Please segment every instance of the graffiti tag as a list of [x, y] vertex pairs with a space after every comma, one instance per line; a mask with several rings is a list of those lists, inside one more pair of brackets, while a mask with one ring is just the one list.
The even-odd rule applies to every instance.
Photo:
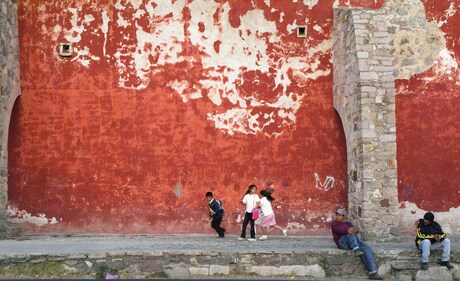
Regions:
[[327, 191], [332, 188], [334, 187], [335, 179], [334, 177], [330, 176], [326, 176], [326, 178], [324, 182], [322, 184], [317, 173], [314, 173], [316, 185], [314, 186], [318, 189], [324, 190]]

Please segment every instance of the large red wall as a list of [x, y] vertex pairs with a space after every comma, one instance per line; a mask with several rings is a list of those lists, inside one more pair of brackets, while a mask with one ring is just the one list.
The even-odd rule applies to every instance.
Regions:
[[[204, 192], [210, 190], [225, 203], [227, 228], [238, 233], [238, 216], [244, 212], [239, 202], [249, 184], [254, 183], [261, 189], [269, 186], [275, 189], [277, 221], [282, 225], [288, 224], [299, 233], [323, 232], [334, 207], [347, 205], [346, 147], [340, 120], [332, 105], [332, 70], [331, 61], [333, 0], [307, 1], [239, 1], [155, 1], [29, 1], [19, 1], [19, 16], [22, 94], [15, 106], [10, 126], [9, 147], [9, 202], [13, 209], [22, 210], [34, 217], [55, 218], [58, 223], [45, 225], [34, 231], [175, 233], [182, 232], [209, 232]], [[397, 82], [398, 169], [400, 198], [424, 208], [441, 210], [458, 206], [460, 200], [450, 193], [456, 192], [460, 175], [454, 165], [458, 155], [458, 83], [448, 84], [442, 91], [437, 83], [444, 86], [446, 81], [436, 79], [428, 84], [421, 78], [428, 73]], [[458, 28], [453, 22], [459, 18], [458, 10], [442, 30], [452, 35], [449, 48], [459, 57]], [[379, 8], [385, 1], [338, 1], [343, 6]], [[71, 58], [59, 57], [60, 42], [73, 42], [74, 54]], [[445, 11], [445, 7], [427, 4], [429, 18], [435, 19]], [[298, 24], [307, 26], [307, 38], [298, 38], [295, 28]], [[436, 178], [449, 188], [447, 193], [435, 193]], [[419, 95], [422, 88], [427, 94]]]
[[[460, 72], [458, 66], [460, 62], [460, 1], [450, 1], [446, 0], [434, 1], [424, 0], [427, 19], [438, 23], [446, 41], [446, 51], [449, 55], [448, 60], [440, 55], [430, 69], [422, 73], [417, 74], [408, 79], [396, 81], [397, 99], [396, 107], [397, 117], [397, 135], [399, 194], [402, 210], [406, 207], [404, 202], [415, 203], [418, 208], [439, 212], [451, 212], [451, 217], [455, 208], [457, 213], [460, 205], [460, 102]], [[460, 225], [457, 224], [453, 231], [460, 232]]]

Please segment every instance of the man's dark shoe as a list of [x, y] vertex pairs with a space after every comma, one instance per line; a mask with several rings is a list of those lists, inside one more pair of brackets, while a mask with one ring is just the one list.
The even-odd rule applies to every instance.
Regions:
[[454, 268], [450, 263], [449, 261], [442, 261], [440, 264], [443, 266], [445, 266], [450, 270]]
[[379, 273], [372, 273], [370, 274], [369, 275], [369, 279], [372, 280], [382, 280], [385, 279], [381, 276], [377, 274]]
[[420, 269], [423, 270], [427, 270], [428, 268], [428, 263], [421, 263], [421, 265]]

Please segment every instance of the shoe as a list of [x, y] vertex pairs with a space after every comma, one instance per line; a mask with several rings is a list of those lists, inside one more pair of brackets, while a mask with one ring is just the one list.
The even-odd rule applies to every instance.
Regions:
[[421, 265], [420, 269], [423, 270], [427, 270], [428, 268], [428, 263], [421, 263]]
[[265, 235], [261, 235], [263, 236], [260, 236], [258, 240], [266, 240], [269, 238]]
[[251, 242], [253, 242], [257, 240], [254, 238], [248, 238], [250, 239], [246, 239]]
[[454, 268], [455, 267], [451, 265], [449, 261], [441, 261], [440, 265], [445, 266], [450, 270]]
[[364, 253], [361, 249], [357, 248], [353, 250], [354, 255], [357, 257], [358, 257], [364, 254]]
[[284, 237], [287, 237], [288, 233], [287, 234], [287, 229], [285, 229], [281, 232], [283, 232]]
[[240, 237], [239, 236], [238, 240], [242, 241], [246, 239], [244, 237]]
[[381, 280], [385, 279], [376, 272], [374, 273], [369, 274], [369, 279], [372, 280]]

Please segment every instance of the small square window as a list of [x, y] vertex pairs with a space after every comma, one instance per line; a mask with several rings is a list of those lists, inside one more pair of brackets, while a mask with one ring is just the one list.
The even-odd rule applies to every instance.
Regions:
[[297, 29], [297, 37], [301, 38], [305, 38], [306, 37], [307, 31], [306, 26], [298, 26]]
[[72, 56], [73, 52], [72, 44], [70, 43], [60, 43], [60, 47], [59, 54], [60, 56], [69, 57], [67, 56]]

